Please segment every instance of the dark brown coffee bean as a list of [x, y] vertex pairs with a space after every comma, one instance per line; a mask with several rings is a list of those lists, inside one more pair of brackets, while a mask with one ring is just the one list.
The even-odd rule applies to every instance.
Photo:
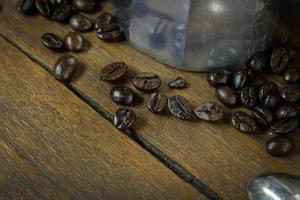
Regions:
[[293, 106], [285, 105], [284, 105], [280, 107], [276, 110], [276, 115], [277, 119], [285, 119], [292, 118], [297, 116], [297, 108]]
[[285, 87], [287, 88], [282, 89], [281, 93], [281, 97], [285, 102], [292, 103], [296, 103], [300, 101], [300, 87], [296, 86], [288, 86], [290, 87]]
[[41, 38], [41, 43], [48, 48], [55, 51], [60, 51], [64, 49], [64, 41], [56, 35], [52, 33], [45, 33]]
[[266, 71], [268, 67], [268, 58], [262, 53], [260, 53], [256, 55], [251, 59], [250, 64], [251, 69], [256, 70], [254, 71], [262, 72]]
[[241, 90], [240, 98], [243, 105], [248, 108], [251, 108], [257, 105], [258, 102], [256, 90], [252, 87], [246, 87]]
[[242, 70], [237, 71], [233, 73], [233, 88], [237, 90], [243, 88], [246, 82], [247, 76], [247, 70], [242, 69]]
[[221, 71], [211, 72], [209, 73], [207, 79], [207, 80], [210, 85], [214, 87], [218, 87], [220, 86], [229, 84], [229, 83], [231, 80], [231, 74], [233, 74], [229, 71], [225, 70], [219, 70]]
[[120, 42], [124, 40], [124, 35], [120, 28], [118, 27], [117, 29], [110, 31], [106, 32], [100, 31], [100, 29], [97, 30], [97, 37], [102, 40], [106, 42]]
[[124, 130], [130, 128], [134, 122], [136, 118], [135, 112], [127, 108], [121, 108], [119, 109], [118, 109], [113, 119], [113, 122], [116, 127], [121, 130]]
[[49, 0], [35, 0], [35, 4], [36, 8], [40, 14], [44, 16], [45, 17], [49, 17], [49, 18], [51, 17], [54, 10], [54, 6], [52, 2]]
[[187, 120], [191, 118], [192, 116], [192, 107], [188, 100], [185, 98], [179, 95], [177, 96], [173, 96], [168, 99], [168, 108], [172, 115], [178, 118], [183, 120]]
[[266, 144], [266, 148], [268, 153], [273, 156], [280, 157], [285, 157], [289, 155], [293, 150], [294, 148], [294, 144], [292, 140], [290, 138], [282, 136], [277, 136], [269, 140]]
[[247, 79], [245, 85], [247, 86], [254, 87], [255, 89], [259, 88], [258, 89], [265, 83], [265, 79], [258, 74], [256, 73], [252, 70], [248, 70], [247, 75]]
[[300, 68], [290, 68], [292, 69], [288, 69], [284, 74], [284, 79], [286, 83], [291, 84], [299, 83], [300, 81]]
[[194, 113], [199, 119], [207, 121], [211, 121], [213, 122], [221, 120], [224, 116], [224, 111], [221, 105], [218, 104], [213, 102], [209, 102], [200, 106], [195, 109], [194, 108]]
[[278, 74], [282, 74], [287, 68], [290, 61], [290, 57], [289, 52], [287, 49], [283, 48], [278, 48], [273, 50], [271, 58], [271, 68], [273, 72], [273, 73]]
[[152, 112], [154, 113], [158, 113], [163, 111], [165, 108], [167, 104], [168, 98], [165, 94], [157, 93], [152, 93], [149, 97], [147, 104], [148, 109]]
[[260, 106], [255, 106], [257, 107], [253, 108], [252, 113], [253, 118], [255, 119], [257, 123], [263, 126], [267, 126], [271, 124], [272, 123], [274, 118], [272, 112], [268, 109], [266, 107]]
[[176, 79], [169, 82], [168, 85], [170, 88], [175, 89], [182, 89], [186, 87], [187, 83], [188, 82], [184, 79], [180, 77], [177, 77]]
[[64, 3], [57, 5], [55, 9], [54, 10], [52, 17], [53, 20], [60, 22], [65, 22], [69, 20], [70, 18], [74, 13], [74, 12], [73, 8], [71, 4], [62, 4]]
[[95, 30], [99, 30], [99, 32], [109, 32], [115, 30], [119, 28], [116, 20], [114, 16], [111, 14], [107, 12], [105, 12], [98, 16], [94, 23], [94, 26]]
[[266, 98], [264, 102], [264, 106], [268, 108], [275, 108], [280, 104], [281, 100], [279, 94], [269, 94]]
[[52, 0], [56, 2], [55, 4], [59, 5], [60, 4], [72, 4], [72, 1], [74, 0]]
[[260, 102], [264, 103], [266, 99], [267, 99], [270, 94], [278, 94], [278, 86], [273, 82], [268, 82], [264, 84], [260, 87], [259, 92], [259, 98]]
[[73, 4], [75, 8], [79, 11], [86, 12], [90, 12], [94, 11], [97, 7], [97, 3], [96, 0], [73, 0]]
[[238, 103], [238, 97], [235, 91], [231, 88], [227, 86], [223, 86], [216, 89], [216, 96], [219, 100], [220, 102], [229, 107], [232, 107], [237, 105]]
[[246, 113], [241, 111], [237, 111], [232, 115], [231, 120], [232, 125], [238, 130], [242, 132], [250, 134], [251, 133], [255, 133], [257, 129], [257, 124], [255, 120], [249, 115]]
[[79, 65], [79, 64], [75, 57], [67, 55], [60, 57], [59, 59], [56, 63], [53, 69], [53, 73], [55, 78], [60, 81], [66, 81], [70, 79]]
[[87, 17], [83, 15], [78, 14], [80, 15], [76, 15], [72, 17], [71, 17], [70, 21], [70, 25], [75, 31], [84, 32], [88, 31], [92, 29], [93, 25], [92, 21]]
[[292, 119], [287, 119], [281, 120], [276, 122], [270, 127], [269, 132], [272, 133], [280, 135], [285, 135], [293, 131], [298, 127], [299, 123], [299, 122], [298, 118], [290, 118]]
[[118, 104], [125, 105], [132, 105], [134, 102], [136, 96], [133, 90], [128, 87], [124, 86], [118, 86], [116, 87], [115, 87], [111, 90], [110, 95], [111, 100]]
[[18, 0], [17, 5], [16, 3], [16, 8], [20, 13], [25, 14], [29, 14], [33, 13], [34, 9], [35, 9], [34, 0]]
[[146, 91], [147, 92], [152, 91], [159, 88], [161, 84], [161, 80], [159, 76], [153, 73], [146, 72], [138, 74], [138, 75], [134, 78], [133, 83], [136, 88], [142, 91]]
[[81, 36], [82, 35], [76, 32], [71, 32], [69, 33], [65, 36], [64, 41], [66, 46], [69, 50], [74, 52], [78, 52], [82, 50], [84, 46], [84, 38]]
[[126, 74], [128, 70], [128, 66], [123, 62], [116, 62], [105, 66], [100, 72], [100, 79], [104, 81], [112, 82], [117, 81], [123, 78]]

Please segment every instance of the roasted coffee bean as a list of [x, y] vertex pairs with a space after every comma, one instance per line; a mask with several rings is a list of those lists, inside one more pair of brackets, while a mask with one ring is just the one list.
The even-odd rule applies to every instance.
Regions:
[[94, 26], [95, 30], [99, 30], [99, 32], [107, 32], [115, 30], [119, 28], [116, 20], [114, 16], [111, 14], [107, 12], [105, 12], [98, 16], [94, 23]]
[[51, 17], [55, 7], [54, 8], [54, 4], [49, 0], [35, 0], [35, 4], [36, 8], [40, 14], [44, 16], [45, 17], [49, 17], [49, 18]]
[[92, 21], [87, 17], [83, 15], [79, 14], [80, 15], [76, 15], [72, 17], [71, 17], [70, 21], [70, 25], [75, 31], [84, 32], [88, 31], [92, 29], [93, 25]]
[[298, 118], [290, 118], [292, 119], [287, 119], [281, 120], [276, 122], [270, 127], [269, 132], [272, 133], [280, 135], [285, 135], [293, 131], [298, 127], [299, 123], [299, 122]]
[[253, 118], [255, 119], [257, 123], [263, 126], [267, 126], [271, 124], [272, 123], [274, 118], [272, 112], [268, 109], [266, 107], [260, 106], [255, 106], [257, 107], [253, 108], [252, 113]]
[[172, 115], [178, 118], [183, 120], [187, 120], [191, 118], [192, 116], [192, 107], [188, 100], [185, 98], [179, 95], [175, 96], [173, 96], [168, 99], [168, 108]]
[[57, 5], [62, 4], [72, 4], [72, 1], [74, 0], [53, 0], [55, 1]]
[[268, 58], [262, 53], [260, 53], [256, 55], [251, 59], [249, 66], [250, 64], [251, 69], [252, 69], [259, 72], [263, 72], [267, 70], [268, 66]]
[[268, 153], [273, 156], [280, 157], [285, 157], [289, 155], [293, 150], [294, 148], [294, 144], [292, 140], [290, 138], [282, 136], [277, 136], [269, 140], [266, 144], [266, 148]]
[[97, 7], [97, 3], [96, 0], [73, 0], [73, 4], [75, 8], [79, 11], [86, 12], [90, 12], [94, 11]]
[[300, 87], [298, 86], [291, 86], [287, 87], [283, 89], [282, 89], [281, 93], [281, 97], [285, 102], [292, 103], [296, 103], [300, 101]]
[[229, 71], [225, 70], [219, 70], [221, 71], [211, 72], [209, 73], [207, 79], [208, 83], [212, 86], [214, 87], [218, 87], [220, 86], [229, 84], [231, 80], [231, 74], [233, 74]]
[[56, 63], [53, 69], [53, 73], [55, 78], [60, 81], [66, 81], [70, 79], [79, 65], [79, 64], [75, 57], [67, 55], [60, 57], [59, 59]]
[[269, 96], [267, 95], [273, 94], [277, 94], [278, 92], [278, 86], [273, 82], [268, 82], [264, 84], [260, 87], [259, 92], [259, 98], [260, 102], [264, 103], [266, 98]]
[[207, 121], [213, 121], [213, 122], [221, 120], [224, 116], [224, 111], [221, 105], [218, 104], [213, 102], [209, 102], [200, 106], [195, 109], [194, 108], [194, 113], [199, 119]]
[[242, 69], [242, 70], [237, 71], [233, 73], [233, 88], [237, 90], [243, 88], [246, 82], [247, 76], [247, 70]]
[[18, 0], [17, 4], [16, 5], [16, 9], [23, 14], [31, 14], [34, 10], [35, 9], [34, 0]]
[[285, 119], [292, 118], [297, 116], [297, 108], [293, 106], [285, 105], [284, 105], [280, 107], [276, 110], [276, 115], [277, 119]]
[[110, 95], [111, 100], [118, 104], [126, 105], [130, 105], [133, 104], [136, 97], [135, 93], [134, 92], [131, 88], [124, 86], [116, 86], [111, 90]]
[[180, 77], [177, 77], [176, 79], [169, 82], [168, 85], [170, 88], [175, 89], [182, 89], [186, 87], [187, 83], [188, 82], [184, 79]]
[[256, 88], [256, 89], [261, 87], [265, 82], [265, 79], [258, 74], [256, 73], [252, 70], [248, 70], [247, 75], [247, 79], [245, 85], [248, 86]]
[[120, 110], [119, 108], [114, 116], [113, 121], [113, 122], [116, 127], [121, 130], [124, 130], [130, 128], [134, 122], [136, 118], [135, 112], [127, 108], [120, 108]]
[[216, 89], [216, 96], [219, 100], [220, 102], [229, 107], [232, 107], [237, 105], [238, 103], [238, 97], [235, 91], [231, 88], [227, 86], [223, 86]]
[[280, 104], [281, 100], [279, 94], [271, 94], [267, 95], [267, 96], [264, 102], [264, 106], [268, 108], [275, 108]]
[[48, 48], [55, 51], [59, 51], [63, 50], [64, 46], [64, 41], [56, 35], [52, 33], [45, 33], [41, 38], [41, 43]]
[[153, 73], [146, 72], [138, 74], [138, 75], [134, 78], [133, 83], [136, 88], [142, 91], [146, 91], [147, 92], [152, 91], [159, 88], [161, 84], [161, 80], [159, 76]]
[[117, 81], [123, 78], [126, 74], [128, 70], [128, 66], [123, 62], [116, 62], [105, 66], [100, 72], [100, 79], [104, 81], [112, 82]]
[[74, 12], [73, 8], [71, 4], [63, 4], [63, 3], [56, 6], [56, 8], [54, 10], [52, 17], [53, 20], [60, 22], [65, 22], [70, 19], [70, 18], [74, 13]]
[[287, 49], [283, 48], [278, 48], [273, 50], [271, 58], [271, 68], [273, 72], [273, 73], [278, 74], [282, 74], [287, 68], [290, 61], [290, 57], [289, 52]]
[[257, 105], [258, 102], [256, 90], [252, 87], [244, 87], [241, 91], [240, 98], [243, 105], [248, 108], [251, 108]]
[[69, 33], [65, 36], [64, 41], [66, 46], [69, 50], [74, 52], [78, 52], [82, 50], [84, 46], [84, 38], [81, 36], [82, 35], [76, 32], [71, 32]]
[[284, 74], [284, 79], [286, 83], [291, 84], [299, 83], [300, 81], [300, 68], [290, 68], [292, 69], [288, 69]]
[[117, 29], [110, 31], [106, 32], [100, 31], [100, 29], [97, 30], [97, 37], [102, 40], [106, 42], [120, 42], [124, 40], [124, 35], [120, 28], [118, 27]]
[[238, 130], [242, 132], [250, 134], [251, 133], [255, 133], [257, 129], [257, 124], [255, 120], [251, 116], [246, 113], [241, 111], [237, 111], [232, 115], [231, 120], [232, 125]]
[[159, 93], [152, 93], [149, 97], [147, 104], [148, 109], [152, 112], [154, 113], [158, 113], [163, 111], [165, 108], [167, 104], [168, 98], [165, 94]]

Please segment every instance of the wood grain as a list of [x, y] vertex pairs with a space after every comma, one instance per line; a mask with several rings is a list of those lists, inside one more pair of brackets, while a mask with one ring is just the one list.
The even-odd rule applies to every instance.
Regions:
[[58, 82], [43, 69], [7, 42], [0, 38], [0, 134], [0, 199], [6, 200], [61, 199], [65, 200], [86, 199], [163, 199], [206, 199], [194, 188], [182, 180], [133, 141], [113, 127], [110, 123], [101, 117], [92, 109], [78, 98], [63, 85]]
[[[268, 137], [264, 135], [251, 136], [240, 133], [233, 129], [229, 123], [212, 124], [197, 121], [185, 122], [176, 119], [168, 115], [156, 115], [149, 113], [144, 103], [133, 107], [139, 118], [134, 130], [180, 164], [226, 199], [246, 199], [245, 186], [251, 177], [264, 172], [277, 171], [300, 175], [300, 155], [299, 150], [300, 136], [296, 134], [292, 135], [298, 147], [290, 158], [280, 159], [269, 156], [265, 150], [265, 143]], [[214, 89], [208, 86], [205, 74], [185, 72], [170, 68], [158, 62], [139, 52], [126, 42], [122, 43], [108, 44], [97, 39], [95, 33], [91, 32], [83, 35], [92, 46], [85, 51], [75, 55], [85, 66], [85, 71], [71, 84], [91, 98], [111, 113], [115, 112], [118, 106], [109, 100], [108, 95], [112, 86], [99, 80], [98, 75], [100, 70], [104, 65], [116, 61], [125, 61], [130, 67], [131, 73], [126, 84], [133, 88], [131, 83], [132, 77], [137, 72], [149, 71], [158, 73], [165, 83], [179, 75], [187, 79], [191, 85], [185, 90], [169, 90], [164, 83], [160, 90], [170, 95], [179, 93], [189, 99], [194, 106], [207, 101], [215, 101]], [[3, 11], [0, 15], [0, 33], [5, 37], [17, 45], [49, 69], [61, 54], [51, 52], [40, 45], [40, 36], [46, 32], [54, 32], [61, 36], [71, 30], [68, 26], [64, 26], [47, 20], [39, 16], [24, 17], [14, 10], [14, 0], [3, 2]], [[90, 17], [95, 19], [95, 14]]]

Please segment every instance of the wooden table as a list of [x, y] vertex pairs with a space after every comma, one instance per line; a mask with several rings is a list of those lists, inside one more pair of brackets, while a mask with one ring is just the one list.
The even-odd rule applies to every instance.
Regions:
[[[184, 122], [167, 115], [154, 115], [147, 110], [144, 103], [132, 107], [139, 117], [132, 131], [120, 132], [110, 123], [113, 113], [120, 107], [107, 98], [112, 85], [99, 81], [98, 74], [102, 66], [115, 61], [125, 61], [130, 67], [130, 77], [137, 72], [154, 71], [161, 76], [164, 83], [160, 90], [170, 95], [179, 94], [189, 99], [194, 106], [214, 99], [214, 89], [207, 84], [205, 74], [193, 73], [176, 70], [159, 63], [138, 51], [126, 42], [109, 44], [98, 40], [94, 32], [83, 34], [90, 44], [84, 51], [75, 55], [83, 65], [80, 71], [71, 83], [65, 85], [56, 81], [49, 73], [61, 53], [55, 53], [40, 45], [40, 36], [46, 32], [53, 32], [61, 36], [72, 30], [67, 26], [58, 24], [39, 16], [23, 16], [15, 10], [15, 0], [1, 1], [0, 20], [0, 149], [0, 199], [209, 199], [247, 199], [245, 188], [250, 177], [266, 172], [277, 171], [300, 175], [300, 155], [299, 150], [300, 138], [299, 134], [292, 135], [297, 147], [293, 155], [287, 158], [281, 159], [269, 156], [265, 150], [266, 135], [249, 136], [234, 130], [228, 122], [214, 124], [198, 121]], [[190, 86], [185, 90], [169, 90], [165, 83], [179, 75], [189, 80]], [[126, 81], [128, 86], [133, 87], [130, 81]], [[111, 7], [104, 3], [105, 10]], [[96, 14], [89, 16], [94, 19]]]

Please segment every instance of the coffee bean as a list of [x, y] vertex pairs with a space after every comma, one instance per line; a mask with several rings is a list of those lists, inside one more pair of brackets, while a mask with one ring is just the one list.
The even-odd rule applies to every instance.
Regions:
[[268, 109], [266, 107], [260, 106], [255, 106], [257, 107], [253, 108], [252, 113], [253, 118], [255, 119], [257, 123], [263, 126], [267, 126], [271, 124], [272, 123], [274, 118], [272, 112]]
[[256, 55], [251, 59], [249, 66], [250, 64], [251, 69], [252, 69], [259, 72], [263, 72], [267, 70], [268, 66], [268, 58], [262, 53], [260, 53]]
[[218, 104], [213, 102], [209, 102], [200, 106], [193, 110], [195, 114], [199, 119], [207, 121], [211, 121], [213, 122], [221, 120], [224, 116], [224, 111], [221, 105]]
[[233, 74], [229, 71], [225, 70], [219, 70], [221, 71], [211, 72], [209, 73], [207, 79], [207, 80], [210, 85], [214, 87], [218, 87], [220, 86], [229, 84], [229, 83], [231, 80], [231, 74]]
[[69, 33], [65, 36], [64, 41], [66, 46], [69, 50], [74, 52], [78, 52], [82, 50], [84, 46], [84, 38], [81, 36], [82, 35], [76, 32], [71, 32]]
[[104, 81], [111, 82], [117, 81], [123, 78], [126, 74], [128, 70], [128, 66], [123, 62], [116, 62], [105, 66], [100, 72], [100, 79]]
[[146, 91], [147, 92], [152, 91], [159, 88], [161, 84], [161, 80], [159, 76], [153, 73], [146, 72], [138, 74], [138, 75], [134, 78], [133, 83], [136, 88], [142, 91]]
[[124, 35], [120, 28], [119, 27], [116, 29], [111, 31], [105, 32], [99, 30], [101, 29], [98, 29], [96, 33], [97, 33], [97, 37], [102, 40], [106, 42], [120, 42], [124, 40]]
[[56, 6], [56, 8], [54, 10], [52, 17], [53, 20], [60, 22], [65, 22], [70, 19], [70, 18], [74, 13], [74, 12], [73, 8], [71, 4], [63, 4], [63, 3]]
[[53, 69], [53, 73], [55, 78], [60, 81], [64, 81], [69, 80], [79, 65], [79, 64], [75, 57], [67, 55], [60, 57], [59, 59], [56, 63]]
[[92, 29], [93, 25], [92, 21], [87, 17], [83, 15], [78, 14], [80, 15], [76, 15], [72, 17], [71, 17], [70, 21], [70, 25], [75, 31], [84, 32], [88, 31]]
[[284, 79], [286, 83], [291, 84], [299, 83], [300, 81], [300, 68], [290, 68], [292, 69], [288, 69], [284, 74]]
[[114, 116], [113, 121], [113, 122], [116, 127], [121, 130], [124, 130], [130, 128], [134, 122], [136, 118], [135, 112], [127, 108], [120, 108], [120, 110], [119, 108]]
[[300, 87], [298, 86], [291, 86], [287, 87], [283, 89], [282, 89], [281, 93], [281, 97], [285, 102], [292, 103], [296, 103], [300, 101]]
[[287, 119], [281, 120], [276, 122], [270, 127], [269, 132], [272, 133], [280, 135], [285, 135], [293, 131], [298, 127], [299, 123], [299, 122], [298, 118], [290, 118], [292, 119]]
[[280, 103], [280, 99], [278, 93], [278, 86], [273, 82], [267, 82], [260, 87], [259, 92], [259, 101], [263, 103], [265, 107], [272, 108], [276, 106]]
[[107, 12], [105, 12], [98, 16], [94, 23], [94, 26], [95, 30], [99, 30], [99, 32], [107, 32], [115, 30], [119, 28], [116, 20], [114, 16], [111, 14]]
[[173, 96], [168, 99], [168, 108], [172, 115], [178, 118], [183, 120], [187, 120], [191, 118], [192, 116], [192, 107], [188, 100], [185, 98], [179, 95], [175, 96]]
[[72, 1], [74, 0], [53, 0], [55, 1], [57, 5], [62, 4], [72, 4]]
[[56, 35], [52, 33], [45, 33], [41, 38], [41, 43], [48, 48], [55, 51], [59, 51], [63, 50], [64, 46], [64, 41]]
[[188, 82], [184, 79], [180, 77], [177, 77], [176, 79], [169, 82], [168, 85], [170, 88], [175, 89], [182, 89], [186, 87], [187, 83]]
[[252, 87], [244, 87], [241, 91], [240, 98], [243, 105], [248, 108], [251, 108], [257, 105], [258, 102], [256, 90]]
[[296, 107], [291, 106], [287, 105], [284, 105], [280, 107], [276, 110], [276, 115], [277, 119], [285, 119], [292, 118], [297, 116], [297, 111]]
[[237, 71], [233, 73], [233, 88], [237, 90], [243, 88], [245, 84], [247, 77], [247, 70], [242, 69], [242, 70]]
[[97, 3], [96, 0], [73, 0], [73, 4], [75, 8], [79, 11], [86, 12], [90, 12], [94, 11], [97, 7]]
[[275, 108], [280, 104], [281, 100], [279, 95], [277, 94], [269, 94], [266, 98], [264, 102], [264, 106], [268, 108]]
[[247, 79], [245, 85], [247, 86], [254, 87], [255, 89], [259, 88], [258, 89], [265, 83], [265, 79], [258, 74], [256, 73], [252, 70], [248, 70], [247, 75]]
[[111, 90], [110, 95], [111, 100], [118, 104], [127, 105], [132, 105], [134, 101], [136, 96], [134, 92], [131, 88], [124, 86], [116, 86]]
[[229, 87], [228, 86], [224, 86], [216, 89], [216, 95], [220, 102], [229, 107], [232, 107], [237, 105], [238, 103], [238, 97], [235, 91]]
[[16, 8], [20, 13], [25, 14], [29, 14], [33, 13], [34, 7], [35, 9], [34, 0], [18, 0], [17, 5], [16, 3]]
[[165, 94], [157, 93], [152, 93], [149, 97], [147, 104], [148, 109], [152, 112], [154, 113], [158, 113], [163, 111], [165, 108], [167, 104], [168, 98]]
[[249, 115], [247, 113], [240, 111], [238, 111], [234, 113], [231, 118], [232, 125], [238, 130], [245, 133], [255, 133], [257, 129], [257, 124], [255, 120]]
[[53, 2], [52, 4], [50, 0], [35, 0], [35, 5], [39, 13], [45, 17], [49, 17], [49, 18], [51, 17], [54, 10], [54, 7]]
[[285, 157], [289, 155], [293, 150], [294, 148], [294, 144], [292, 140], [290, 138], [282, 136], [277, 136], [269, 140], [266, 144], [266, 148], [268, 153], [273, 156], [280, 157]]
[[271, 58], [271, 68], [273, 72], [273, 73], [278, 74], [282, 74], [287, 68], [290, 61], [289, 51], [287, 49], [283, 48], [278, 48], [273, 50]]

